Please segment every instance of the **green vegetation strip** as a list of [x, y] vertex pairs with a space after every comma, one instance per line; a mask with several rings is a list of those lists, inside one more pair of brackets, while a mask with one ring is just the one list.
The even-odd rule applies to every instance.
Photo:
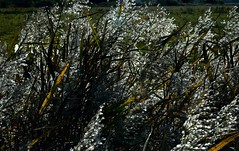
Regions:
[[29, 15], [33, 12], [36, 11], [36, 8], [1, 8], [0, 11], [0, 42], [7, 42], [8, 44], [11, 43], [14, 38], [19, 31], [22, 27], [24, 23], [24, 22], [28, 16]]
[[[228, 13], [228, 11], [233, 7], [231, 6], [171, 6], [167, 7], [167, 6], [165, 7], [170, 14], [170, 16], [175, 18], [175, 21], [178, 26], [182, 26], [185, 22], [191, 22], [193, 26], [195, 23], [196, 25], [199, 16], [203, 15], [205, 11], [211, 7], [212, 9], [213, 14], [212, 15], [215, 20], [217, 17], [217, 25], [219, 30], [220, 28], [220, 22], [222, 22], [226, 17]], [[0, 11], [0, 42], [4, 42], [11, 43], [15, 36], [16, 38], [16, 33], [19, 33], [19, 30], [21, 30], [23, 24], [28, 15], [37, 10], [37, 8], [1, 8]], [[104, 14], [109, 10], [109, 7], [95, 6], [96, 7], [92, 7], [91, 13], [95, 13], [92, 17], [94, 22], [95, 22]], [[150, 7], [150, 9], [154, 9], [156, 7]]]

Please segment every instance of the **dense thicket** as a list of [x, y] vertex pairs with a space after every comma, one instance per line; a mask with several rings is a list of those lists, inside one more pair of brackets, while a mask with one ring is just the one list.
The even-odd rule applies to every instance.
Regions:
[[19, 36], [18, 44], [10, 46], [1, 45], [0, 52], [0, 149], [8, 151], [14, 150], [51, 151], [67, 150], [88, 151], [121, 150], [130, 151], [170, 151], [194, 151], [219, 150], [239, 150], [239, 76], [239, 15], [237, 6], [231, 9], [226, 20], [220, 24], [222, 28], [219, 33], [212, 16], [211, 9], [207, 10], [199, 19], [195, 26], [188, 23], [181, 27], [177, 26], [164, 8], [158, 7], [152, 10], [145, 6], [137, 7], [133, 0], [118, 1], [117, 7], [112, 8], [97, 21], [92, 21], [87, 1], [71, 0], [62, 5], [49, 8], [43, 8], [29, 18]]

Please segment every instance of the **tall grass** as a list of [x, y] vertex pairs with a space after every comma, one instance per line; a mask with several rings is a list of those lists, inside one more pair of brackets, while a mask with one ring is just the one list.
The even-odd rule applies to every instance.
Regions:
[[[98, 16], [98, 21], [91, 20], [95, 14], [91, 13], [90, 9], [85, 1], [64, 1], [64, 5], [41, 9], [30, 17], [20, 34], [19, 41], [14, 50], [7, 59], [0, 62], [0, 88], [1, 92], [0, 113], [0, 126], [1, 150], [164, 150], [215, 150], [232, 148], [237, 150], [239, 101], [238, 100], [238, 25], [238, 13], [236, 7], [230, 10], [227, 20], [220, 25], [223, 29], [221, 34], [215, 32], [216, 23], [209, 8], [200, 18], [194, 26], [186, 23], [179, 27], [165, 9], [158, 7], [150, 11], [148, 7], [137, 7], [130, 1], [118, 2], [117, 7], [113, 8], [103, 16]], [[3, 59], [6, 55], [3, 46], [1, 55]]]

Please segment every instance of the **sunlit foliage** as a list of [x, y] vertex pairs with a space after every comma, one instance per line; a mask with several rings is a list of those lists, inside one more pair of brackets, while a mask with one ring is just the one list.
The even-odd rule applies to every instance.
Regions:
[[160, 150], [207, 150], [211, 148], [229, 148], [238, 150], [238, 115], [239, 111], [238, 90], [239, 86], [238, 73], [238, 43], [239, 39], [238, 30], [239, 15], [236, 6], [231, 10], [227, 19], [222, 24], [224, 28], [223, 34], [214, 33], [215, 22], [212, 18], [210, 8], [198, 19], [198, 23], [194, 27], [187, 23], [181, 27], [176, 25], [165, 9], [158, 7], [153, 11], [148, 11], [148, 6], [136, 6], [133, 0], [118, 1], [117, 6], [112, 8], [97, 21], [92, 21], [88, 1], [66, 0], [52, 8], [47, 7], [43, 8], [29, 18], [19, 37], [19, 43], [12, 48], [0, 47], [1, 52], [0, 62], [0, 144], [1, 150], [106, 150]]

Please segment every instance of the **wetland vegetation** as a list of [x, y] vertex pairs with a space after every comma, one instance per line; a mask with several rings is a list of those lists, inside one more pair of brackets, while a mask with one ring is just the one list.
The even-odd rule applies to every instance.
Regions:
[[239, 150], [239, 77], [239, 15], [237, 6], [213, 6], [210, 10], [207, 6], [173, 7], [160, 7], [136, 6], [133, 0], [127, 0], [119, 1], [115, 7], [91, 7], [87, 0], [64, 0], [62, 5], [33, 9], [19, 9], [18, 13], [14, 14], [12, 8], [0, 9], [1, 20], [3, 28], [1, 32], [0, 57], [0, 150], [26, 150], [37, 151], [42, 150], [99, 151], [106, 150], [125, 151], [132, 150], [153, 151], [157, 150], [167, 151], [206, 150], [212, 151], [225, 150]]

